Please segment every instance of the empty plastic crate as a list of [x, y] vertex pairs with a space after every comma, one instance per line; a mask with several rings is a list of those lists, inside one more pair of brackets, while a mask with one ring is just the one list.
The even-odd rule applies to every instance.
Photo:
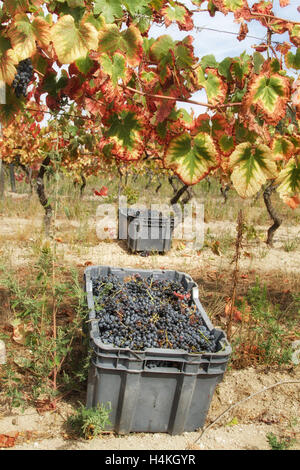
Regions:
[[120, 208], [119, 211], [119, 238], [123, 239], [127, 239], [128, 248], [133, 252], [152, 251], [156, 251], [162, 253], [169, 251], [171, 247], [174, 228], [174, 217], [164, 217], [160, 212], [156, 211]]
[[[98, 266], [85, 269], [85, 282], [89, 312], [90, 343], [92, 350], [92, 358], [88, 381], [86, 406], [90, 408], [111, 402], [112, 410], [110, 417], [111, 429], [122, 435], [132, 432], [167, 432], [171, 434], [179, 434], [185, 431], [194, 431], [203, 427], [216, 385], [222, 380], [231, 352], [231, 348], [222, 329], [214, 329], [198, 298], [198, 287], [189, 275], [177, 271], [139, 270]], [[117, 348], [112, 345], [104, 344], [101, 340], [93, 299], [93, 279], [106, 276], [110, 274], [116, 275], [121, 279], [138, 273], [142, 277], [153, 275], [154, 279], [166, 279], [179, 280], [185, 288], [192, 289], [192, 297], [208, 329], [212, 330], [219, 345], [218, 352], [194, 354], [181, 350], [150, 348], [143, 351], [134, 351], [127, 348]]]

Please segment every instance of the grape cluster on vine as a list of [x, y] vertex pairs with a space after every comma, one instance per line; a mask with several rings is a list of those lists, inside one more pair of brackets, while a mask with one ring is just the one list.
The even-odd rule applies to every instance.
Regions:
[[192, 353], [209, 352], [216, 352], [219, 346], [213, 333], [204, 325], [203, 320], [192, 299], [191, 292], [187, 291], [179, 281], [165, 280], [158, 280], [150, 276], [146, 278], [136, 275], [130, 277], [122, 281], [116, 276], [111, 275], [93, 280], [93, 293], [101, 340], [106, 344], [110, 344], [116, 347], [138, 350], [144, 350], [148, 348], [156, 348], [179, 349]]
[[22, 94], [25, 98], [27, 95], [27, 89], [29, 84], [32, 80], [34, 75], [33, 72], [34, 70], [30, 58], [20, 61], [17, 68], [17, 73], [13, 81], [12, 86], [14, 88], [17, 98], [20, 98]]

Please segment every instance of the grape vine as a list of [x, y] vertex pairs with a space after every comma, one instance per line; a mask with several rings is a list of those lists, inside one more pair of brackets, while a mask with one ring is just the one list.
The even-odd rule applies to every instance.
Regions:
[[[156, 162], [160, 169], [173, 173], [188, 187], [211, 175], [235, 189], [242, 198], [252, 198], [271, 183], [285, 203], [294, 208], [300, 204], [300, 133], [299, 128], [300, 106], [300, 79], [297, 75], [300, 67], [300, 22], [283, 18], [280, 13], [290, 2], [286, 0], [278, 7], [274, 1], [260, 1], [250, 5], [247, 0], [211, 0], [204, 9], [213, 17], [217, 13], [232, 16], [240, 26], [237, 41], [242, 41], [249, 36], [249, 24], [258, 23], [266, 30], [266, 37], [253, 46], [254, 51], [219, 60], [212, 54], [197, 57], [194, 38], [206, 34], [195, 23], [195, 15], [201, 14], [205, 1], [194, 0], [192, 9], [177, 1], [147, 0], [125, 3], [119, 0], [113, 3], [87, 0], [52, 0], [46, 3], [40, 0], [3, 2], [0, 19], [0, 79], [7, 84], [6, 104], [0, 106], [0, 121], [6, 129], [22, 115], [38, 123], [50, 114], [66, 126], [60, 137], [61, 164], [79, 175], [95, 174], [100, 166], [136, 164], [146, 158]], [[180, 103], [206, 106], [207, 110], [197, 116], [180, 107]], [[174, 23], [183, 34], [180, 40], [173, 39], [167, 28]], [[165, 32], [155, 38], [150, 35], [152, 25], [164, 26]], [[202, 90], [207, 98], [198, 102], [194, 94]], [[2, 144], [1, 159], [6, 160], [6, 150]], [[37, 163], [41, 164], [40, 154]]]

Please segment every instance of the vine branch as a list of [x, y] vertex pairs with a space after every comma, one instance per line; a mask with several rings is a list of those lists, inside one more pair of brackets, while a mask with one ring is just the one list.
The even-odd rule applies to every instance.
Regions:
[[122, 86], [122, 88], [126, 89], [135, 93], [139, 94], [143, 96], [147, 96], [150, 98], [168, 100], [183, 102], [202, 106], [213, 109], [224, 107], [239, 106], [242, 104], [240, 102], [234, 103], [230, 103], [215, 105], [210, 104], [188, 99], [178, 98], [170, 96], [162, 95], [150, 94], [136, 89], [128, 86]]

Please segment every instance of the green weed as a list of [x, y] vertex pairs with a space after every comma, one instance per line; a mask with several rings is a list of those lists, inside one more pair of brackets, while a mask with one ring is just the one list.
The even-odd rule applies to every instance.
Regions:
[[[78, 274], [74, 269], [64, 273], [64, 279], [56, 279], [53, 283], [52, 272], [53, 255], [49, 246], [44, 246], [34, 269], [25, 282], [18, 281], [13, 273], [7, 270], [4, 277], [0, 278], [0, 284], [6, 287], [10, 294], [10, 307], [14, 317], [11, 324], [13, 331], [14, 351], [4, 369], [2, 378], [4, 383], [3, 390], [11, 400], [12, 406], [20, 405], [23, 400], [32, 404], [41, 400], [53, 400], [58, 396], [69, 391], [80, 391], [80, 384], [87, 379], [87, 374], [89, 357], [87, 353], [88, 343], [87, 338], [84, 334], [82, 326], [86, 318], [85, 296], [78, 279]], [[56, 336], [53, 335], [53, 315], [56, 315]]]
[[71, 428], [74, 433], [79, 437], [83, 437], [85, 439], [92, 439], [98, 436], [111, 424], [109, 417], [111, 410], [111, 405], [109, 402], [106, 406], [98, 404], [96, 408], [87, 408], [80, 403], [80, 406], [73, 415], [69, 416], [66, 423], [67, 428]]
[[285, 450], [289, 449], [293, 445], [295, 441], [294, 439], [286, 438], [279, 439], [274, 433], [267, 433], [266, 437], [271, 448], [271, 450]]
[[255, 285], [250, 288], [243, 299], [237, 302], [237, 308], [242, 312], [242, 316], [245, 320], [240, 327], [238, 333], [233, 339], [234, 351], [233, 362], [240, 367], [258, 363], [263, 364], [287, 364], [291, 361], [292, 351], [290, 336], [290, 332], [296, 330], [297, 324], [297, 315], [294, 314], [297, 307], [297, 295], [294, 303], [293, 300], [285, 311], [278, 305], [271, 302], [268, 296], [267, 288], [257, 279]]

